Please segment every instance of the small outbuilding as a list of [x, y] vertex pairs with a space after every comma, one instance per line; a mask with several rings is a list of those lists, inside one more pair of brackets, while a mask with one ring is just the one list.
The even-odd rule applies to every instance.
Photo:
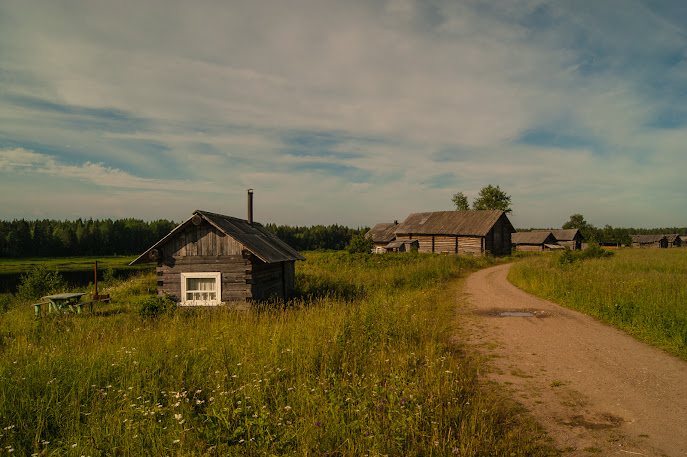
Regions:
[[414, 252], [418, 252], [419, 248], [419, 244], [418, 240], [394, 240], [388, 244], [385, 248], [385, 252], [394, 252], [399, 253]]
[[632, 247], [647, 248], [668, 248], [668, 241], [665, 235], [631, 235], [632, 241]]
[[393, 223], [379, 223], [377, 224], [365, 234], [366, 238], [371, 239], [373, 243], [373, 252], [378, 254], [386, 252], [388, 244], [395, 240], [395, 231], [398, 226], [398, 221], [394, 221]]
[[[194, 211], [191, 217], [182, 223], [131, 263], [131, 265], [157, 262], [157, 296], [168, 295], [182, 306], [212, 306], [239, 302], [243, 304], [273, 298], [287, 298], [293, 290], [295, 283], [295, 261], [306, 259], [301, 255], [258, 223], [252, 222], [252, 207], [249, 207], [249, 219], [245, 220], [201, 210]], [[249, 193], [249, 205], [252, 200]]]
[[581, 250], [583, 241], [584, 243], [584, 238], [578, 229], [556, 229], [550, 231], [555, 238], [557, 243], [558, 244], [564, 247], [566, 246], [573, 250]]
[[668, 234], [667, 233], [666, 238], [668, 245], [668, 247], [680, 247], [682, 246], [682, 242], [681, 237], [677, 234]]
[[525, 252], [545, 251], [563, 249], [563, 246], [557, 243], [556, 239], [551, 232], [543, 231], [532, 231], [528, 232], [518, 232], [511, 234], [511, 242], [515, 247], [516, 251]]
[[418, 252], [425, 253], [434, 253], [480, 255], [488, 252], [496, 256], [509, 255], [511, 251], [511, 235], [515, 230], [505, 213], [497, 210], [467, 210], [463, 211], [448, 211], [413, 213], [397, 226], [395, 232], [397, 241], [409, 241], [418, 240]]

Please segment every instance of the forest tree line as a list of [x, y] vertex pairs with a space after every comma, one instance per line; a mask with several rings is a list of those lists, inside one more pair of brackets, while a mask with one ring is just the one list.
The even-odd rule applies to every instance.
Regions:
[[[147, 222], [139, 219], [128, 218], [116, 220], [108, 219], [104, 220], [82, 219], [72, 220], [24, 220], [0, 221], [0, 257], [13, 258], [40, 257], [134, 255], [142, 253], [165, 236], [176, 227], [177, 223], [167, 220], [160, 220]], [[344, 249], [354, 235], [366, 232], [367, 228], [352, 229], [341, 225], [301, 227], [293, 227], [284, 225], [266, 224], [266, 228], [295, 249], [300, 251], [333, 249], [338, 250]]]
[[[133, 255], [141, 254], [176, 227], [177, 223], [168, 220], [146, 221], [138, 219], [129, 218], [114, 220], [109, 219], [103, 220], [24, 220], [0, 221], [0, 257], [12, 258], [39, 257], [88, 256]], [[367, 233], [368, 227], [354, 229], [336, 224], [327, 226], [317, 225], [306, 227], [270, 224], [263, 226], [298, 251], [323, 250], [343, 250], [348, 246], [354, 236]], [[675, 227], [646, 229], [624, 228], [615, 228], [609, 225], [599, 228], [587, 223], [581, 215], [575, 214], [562, 228], [578, 228], [587, 241], [595, 240], [600, 243], [610, 243], [631, 244], [631, 234], [666, 234], [675, 233], [687, 236], [687, 227]]]

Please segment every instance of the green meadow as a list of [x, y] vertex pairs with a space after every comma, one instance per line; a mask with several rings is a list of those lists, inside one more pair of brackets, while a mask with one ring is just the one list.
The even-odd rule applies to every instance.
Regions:
[[153, 296], [155, 277], [149, 272], [144, 281], [109, 281], [101, 292], [112, 295], [112, 304], [98, 304], [92, 313], [34, 316], [29, 303], [16, 303], [0, 316], [0, 455], [135, 456], [143, 455], [340, 456], [525, 456], [558, 455], [548, 447], [540, 429], [515, 405], [503, 399], [480, 379], [481, 361], [456, 341], [458, 294], [462, 279], [473, 271], [498, 263], [496, 259], [411, 254], [377, 256], [336, 253], [307, 253], [307, 261], [297, 263], [297, 297], [242, 313], [224, 308], [183, 310]]
[[616, 251], [609, 257], [579, 260], [564, 264], [559, 261], [559, 254], [530, 256], [515, 264], [509, 272], [509, 280], [519, 287], [533, 294], [587, 314], [616, 327], [642, 340], [687, 360], [687, 248], [659, 249], [636, 249], [628, 248]]

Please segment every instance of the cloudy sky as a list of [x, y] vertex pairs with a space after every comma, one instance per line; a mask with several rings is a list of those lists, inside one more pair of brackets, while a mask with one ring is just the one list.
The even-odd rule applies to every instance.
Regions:
[[451, 195], [462, 190], [471, 202], [484, 185], [498, 185], [512, 197], [515, 227], [559, 227], [576, 212], [596, 226], [655, 227], [687, 226], [687, 4], [682, 0], [657, 2], [628, 0], [581, 1], [337, 0], [198, 0], [3, 0], [0, 4], [0, 219], [142, 218], [184, 220], [197, 208], [245, 218], [246, 189], [255, 188], [255, 220], [289, 225], [338, 224], [356, 227], [405, 218], [410, 212], [452, 210]]

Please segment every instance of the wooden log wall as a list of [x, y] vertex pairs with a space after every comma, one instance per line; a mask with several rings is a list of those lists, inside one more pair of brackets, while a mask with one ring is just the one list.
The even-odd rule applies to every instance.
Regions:
[[464, 255], [479, 255], [483, 254], [484, 250], [484, 241], [482, 237], [458, 237], [458, 253]]
[[418, 252], [423, 253], [438, 253], [451, 254], [474, 255], [482, 255], [484, 248], [483, 238], [479, 237], [431, 235], [416, 235], [412, 236], [397, 237], [398, 240], [404, 241], [417, 240], [419, 244]]
[[177, 257], [167, 258], [157, 267], [158, 297], [167, 294], [176, 301], [182, 301], [181, 292], [181, 273], [206, 272], [220, 272], [222, 280], [221, 289], [222, 301], [242, 300], [252, 298], [252, 272], [253, 268], [250, 260], [241, 256], [197, 256], [195, 257]]
[[530, 252], [543, 251], [543, 245], [517, 245], [516, 247], [516, 251], [525, 252]]
[[267, 264], [262, 263], [254, 265], [253, 276], [253, 298], [257, 300], [264, 300], [275, 297], [285, 298], [293, 291], [295, 279], [295, 269], [294, 262], [279, 262], [281, 263]]

